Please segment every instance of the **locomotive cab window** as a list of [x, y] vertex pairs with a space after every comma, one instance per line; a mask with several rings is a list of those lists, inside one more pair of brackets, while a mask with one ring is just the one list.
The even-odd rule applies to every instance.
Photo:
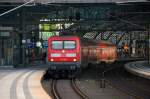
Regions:
[[63, 41], [52, 41], [52, 49], [63, 49]]
[[75, 41], [64, 41], [64, 49], [75, 49], [76, 46]]

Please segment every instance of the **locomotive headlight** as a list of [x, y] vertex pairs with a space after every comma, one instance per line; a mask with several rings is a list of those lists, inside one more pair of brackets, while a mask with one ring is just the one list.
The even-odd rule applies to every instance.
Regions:
[[76, 60], [78, 59], [73, 59], [74, 62], [78, 61]]
[[76, 53], [69, 53], [65, 55], [67, 56], [65, 57], [76, 57]]
[[65, 53], [65, 50], [62, 50], [62, 53]]
[[55, 59], [51, 59], [52, 63], [54, 60]]

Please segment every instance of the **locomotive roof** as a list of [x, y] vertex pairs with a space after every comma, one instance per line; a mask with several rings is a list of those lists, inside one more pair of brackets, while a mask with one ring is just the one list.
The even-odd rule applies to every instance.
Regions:
[[77, 36], [53, 36], [48, 39], [50, 39], [55, 38], [53, 39], [57, 38], [61, 38], [59, 39], [66, 38], [80, 38]]

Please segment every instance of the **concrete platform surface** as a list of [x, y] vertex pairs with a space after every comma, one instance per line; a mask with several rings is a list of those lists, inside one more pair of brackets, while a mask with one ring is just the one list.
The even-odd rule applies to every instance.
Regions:
[[[52, 99], [44, 90], [42, 87], [41, 83], [41, 79], [44, 72], [44, 69], [40, 70], [42, 69], [35, 69], [32, 68], [28, 69], [19, 69], [17, 70], [15, 69], [7, 71], [9, 70], [0, 70], [0, 72], [2, 72], [4, 72], [0, 74], [0, 99]], [[4, 73], [5, 72], [6, 72], [4, 77]]]
[[145, 78], [150, 79], [150, 63], [149, 65], [147, 61], [134, 61], [136, 62], [132, 62], [125, 64], [125, 66], [126, 70], [134, 74]]

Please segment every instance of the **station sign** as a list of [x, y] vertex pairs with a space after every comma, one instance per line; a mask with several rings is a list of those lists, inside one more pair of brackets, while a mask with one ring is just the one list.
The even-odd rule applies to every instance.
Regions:
[[46, 41], [41, 42], [43, 43], [39, 42], [41, 43], [37, 42], [36, 43], [34, 42], [27, 42], [26, 44], [26, 48], [33, 48], [37, 47], [44, 48], [48, 48], [48, 42]]
[[27, 39], [26, 42], [29, 43], [31, 42], [31, 39]]
[[22, 42], [22, 44], [25, 44], [26, 42], [27, 41], [23, 39]]
[[13, 27], [1, 27], [0, 25], [0, 30], [3, 31], [13, 31]]
[[35, 48], [36, 47], [36, 43], [32, 42], [28, 43], [26, 45], [27, 48]]
[[42, 46], [44, 47], [42, 48], [47, 48], [48, 46], [48, 41], [43, 41]]
[[2, 31], [4, 32], [0, 32], [0, 36], [3, 37], [9, 37], [10, 36], [10, 32], [6, 32]]

